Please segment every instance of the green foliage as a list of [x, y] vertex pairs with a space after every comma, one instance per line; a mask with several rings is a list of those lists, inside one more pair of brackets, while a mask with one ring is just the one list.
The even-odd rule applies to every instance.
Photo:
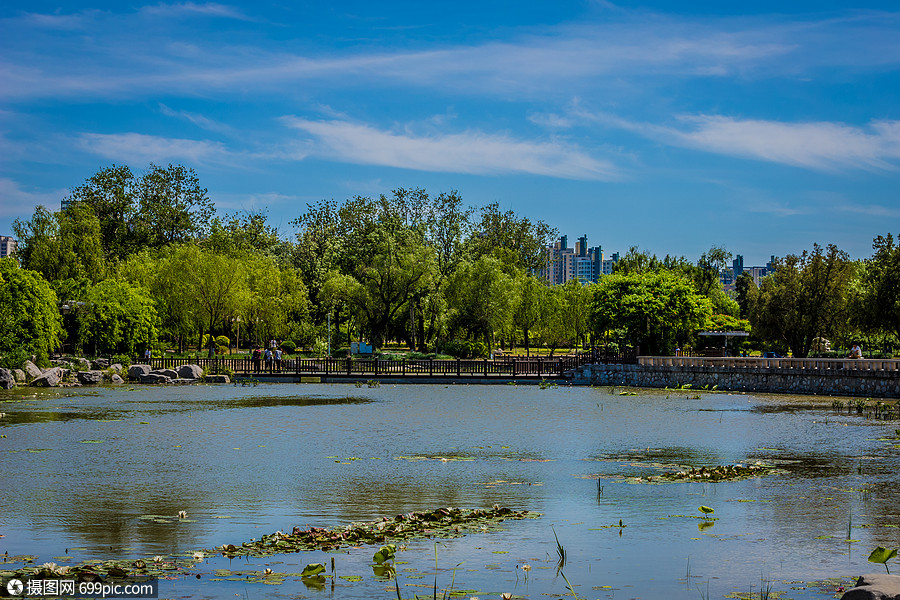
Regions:
[[296, 343], [289, 339], [284, 341], [280, 344], [283, 350], [288, 353], [293, 353], [296, 348]]
[[138, 349], [153, 345], [157, 341], [159, 322], [159, 318], [152, 300], [146, 290], [122, 280], [109, 279], [101, 282], [89, 289], [85, 297], [85, 305], [78, 311], [79, 337], [82, 343], [102, 354], [115, 353], [134, 354]]
[[762, 280], [751, 318], [754, 329], [760, 336], [776, 341], [782, 341], [790, 347], [795, 357], [807, 357], [816, 336], [830, 337], [847, 323], [847, 298], [850, 281], [855, 271], [846, 253], [831, 244], [824, 250], [815, 244], [811, 253], [804, 251], [801, 256], [790, 255], [777, 262], [775, 273]]
[[13, 362], [20, 361], [23, 353], [35, 355], [40, 362], [46, 362], [50, 353], [60, 345], [63, 334], [62, 320], [60, 315], [57, 297], [47, 282], [37, 272], [20, 268], [13, 258], [8, 257], [0, 260], [0, 353]]
[[595, 331], [602, 334], [617, 328], [623, 329], [626, 341], [632, 345], [639, 345], [643, 354], [670, 353], [676, 344], [683, 346], [707, 321], [712, 314], [709, 300], [695, 291], [690, 281], [670, 271], [625, 274], [615, 274], [602, 278], [594, 287], [592, 324]]
[[231, 344], [231, 340], [225, 335], [220, 335], [215, 338], [215, 342], [217, 346], [222, 347], [228, 348]]
[[304, 578], [314, 577], [322, 573], [326, 570], [325, 566], [319, 563], [313, 563], [305, 566], [301, 573], [301, 577]]
[[868, 559], [869, 562], [884, 564], [884, 565], [889, 575], [889, 570], [887, 564], [887, 562], [898, 555], [898, 549], [889, 549], [879, 546], [873, 550]]
[[381, 547], [373, 556], [373, 561], [378, 564], [381, 564], [387, 561], [394, 559], [397, 547], [395, 544], [388, 544]]
[[440, 353], [456, 358], [468, 359], [477, 358], [484, 358], [488, 356], [487, 348], [483, 342], [463, 339], [453, 339], [445, 341], [439, 342], [437, 348]]

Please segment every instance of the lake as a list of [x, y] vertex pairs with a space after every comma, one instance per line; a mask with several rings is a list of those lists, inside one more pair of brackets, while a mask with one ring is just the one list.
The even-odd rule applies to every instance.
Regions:
[[[393, 598], [432, 597], [433, 587], [464, 591], [458, 598], [499, 598], [503, 592], [526, 598], [647, 598], [745, 597], [768, 587], [788, 598], [830, 598], [851, 577], [884, 569], [866, 560], [876, 545], [897, 547], [900, 537], [900, 423], [833, 412], [830, 398], [727, 394], [679, 390], [632, 390], [637, 395], [620, 395], [623, 389], [494, 385], [427, 385], [263, 384], [249, 387], [220, 385], [0, 391], [0, 482], [0, 552], [13, 556], [0, 569], [15, 570], [26, 559], [72, 566], [86, 560], [165, 558], [193, 565], [160, 582], [160, 598]], [[373, 546], [235, 559], [214, 555], [192, 562], [192, 552], [247, 541], [283, 529], [338, 526], [439, 507], [488, 508], [494, 504], [543, 514], [537, 519], [503, 521], [501, 530], [448, 539], [410, 541], [396, 556], [397, 583], [372, 569]], [[758, 462], [778, 469], [764, 476], [736, 481], [648, 484], [645, 479], [669, 471]], [[297, 575], [307, 563], [329, 564], [334, 557], [337, 576], [323, 586], [308, 584]], [[566, 551], [567, 561], [559, 571], [557, 538]], [[699, 506], [715, 510], [706, 519]]]

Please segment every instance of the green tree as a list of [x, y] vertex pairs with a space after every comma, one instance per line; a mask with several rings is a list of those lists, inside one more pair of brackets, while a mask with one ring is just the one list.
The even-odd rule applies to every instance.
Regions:
[[735, 279], [735, 300], [738, 305], [740, 318], [745, 319], [749, 318], [756, 300], [758, 291], [752, 276], [749, 272], [745, 271]]
[[158, 336], [159, 318], [153, 301], [147, 291], [124, 280], [107, 279], [90, 288], [85, 297], [85, 304], [79, 308], [77, 315], [79, 326], [79, 337], [82, 345], [92, 348], [95, 353], [120, 353], [135, 354], [139, 348], [145, 348], [154, 344]]
[[101, 243], [107, 259], [122, 259], [138, 249], [139, 240], [135, 228], [135, 219], [137, 212], [138, 181], [128, 166], [113, 165], [102, 169], [89, 178], [81, 185], [73, 189], [68, 198], [70, 207], [78, 203], [89, 206], [100, 222]]
[[24, 268], [40, 272], [46, 280], [53, 284], [58, 281], [68, 280], [97, 282], [104, 277], [106, 270], [101, 238], [101, 223], [90, 207], [80, 204], [75, 204], [65, 211], [54, 213], [39, 205], [29, 221], [16, 220], [12, 226], [20, 243], [17, 254]]
[[463, 261], [455, 272], [449, 277], [446, 292], [450, 309], [450, 330], [464, 331], [474, 340], [483, 340], [489, 351], [493, 346], [493, 338], [496, 331], [506, 330], [513, 319], [513, 310], [515, 305], [514, 290], [510, 276], [506, 274], [500, 260], [491, 256], [482, 256], [473, 261]]
[[215, 212], [214, 205], [207, 195], [207, 189], [200, 186], [199, 179], [193, 169], [171, 164], [166, 167], [151, 164], [148, 170], [137, 182], [138, 206], [137, 220], [139, 224], [142, 241], [146, 246], [158, 248], [177, 242], [185, 242], [207, 234]]
[[513, 318], [513, 323], [522, 333], [523, 340], [526, 350], [526, 354], [530, 356], [530, 351], [532, 335], [547, 321], [550, 308], [550, 296], [551, 292], [544, 281], [521, 271], [513, 284], [514, 288], [518, 291]]
[[891, 335], [900, 342], [900, 245], [896, 244], [892, 235], [888, 232], [887, 236], [877, 236], [873, 242], [873, 256], [866, 260], [862, 266], [857, 284], [858, 288], [852, 313], [852, 321], [862, 330], [874, 334]]
[[475, 257], [493, 254], [496, 249], [505, 249], [511, 251], [510, 256], [514, 257], [514, 265], [529, 272], [537, 272], [546, 267], [548, 259], [547, 249], [559, 232], [542, 221], [533, 222], [526, 217], [520, 217], [512, 210], [502, 212], [497, 202], [482, 207], [480, 219], [474, 226], [475, 232], [469, 239], [470, 250]]
[[669, 271], [615, 274], [603, 278], [593, 286], [592, 327], [595, 332], [602, 335], [614, 330], [623, 329], [626, 343], [639, 346], [642, 353], [653, 354], [670, 353], [676, 345], [684, 346], [699, 329], [703, 327], [712, 313], [710, 300], [698, 293], [690, 281]]
[[817, 243], [811, 252], [804, 251], [801, 256], [789, 255], [782, 260], [777, 260], [774, 273], [764, 278], [761, 282], [751, 321], [756, 332], [764, 339], [785, 343], [796, 357], [807, 357], [816, 337], [830, 337], [846, 323], [846, 309], [849, 284], [855, 270], [846, 253], [831, 244], [824, 251]]
[[62, 322], [56, 294], [38, 272], [20, 268], [14, 258], [8, 257], [0, 260], [0, 353], [5, 355], [25, 353], [34, 354], [41, 363], [46, 363], [50, 352], [59, 347], [63, 333]]

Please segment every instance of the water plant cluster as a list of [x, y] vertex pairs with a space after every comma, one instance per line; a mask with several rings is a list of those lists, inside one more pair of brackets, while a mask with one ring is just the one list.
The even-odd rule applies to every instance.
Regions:
[[832, 408], [835, 412], [842, 413], [845, 409], [848, 414], [856, 414], [870, 418], [886, 420], [900, 419], [900, 402], [896, 402], [892, 404], [880, 401], [872, 402], [870, 398], [860, 399], [848, 400], [846, 403], [840, 400], [836, 400], [832, 401]]
[[497, 528], [505, 519], [539, 518], [540, 513], [528, 511], [519, 511], [495, 505], [490, 509], [463, 509], [451, 507], [440, 508], [432, 511], [412, 512], [398, 515], [394, 518], [386, 517], [370, 522], [353, 523], [344, 527], [330, 529], [317, 527], [305, 529], [296, 526], [290, 534], [278, 531], [238, 545], [226, 544], [213, 550], [231, 558], [243, 556], [263, 557], [276, 554], [316, 550], [326, 551], [363, 544], [382, 544], [420, 538], [433, 537], [449, 538], [458, 537], [471, 532], [485, 532]]
[[759, 462], [752, 465], [723, 465], [707, 468], [708, 467], [693, 468], [684, 471], [668, 472], [654, 478], [649, 476], [647, 480], [662, 481], [708, 481], [712, 482], [731, 481], [763, 476], [774, 471], [775, 467]]

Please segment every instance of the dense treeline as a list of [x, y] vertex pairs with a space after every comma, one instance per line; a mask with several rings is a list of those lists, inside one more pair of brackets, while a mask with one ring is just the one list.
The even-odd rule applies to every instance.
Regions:
[[619, 262], [615, 272], [592, 285], [547, 286], [537, 275], [547, 262], [546, 247], [556, 239], [556, 230], [493, 204], [478, 209], [467, 206], [455, 191], [434, 196], [421, 189], [397, 189], [389, 196], [312, 203], [294, 222], [292, 239], [281, 236], [262, 213], [219, 216], [193, 170], [180, 166], [151, 166], [139, 177], [127, 167], [113, 165], [97, 173], [71, 192], [66, 211], [54, 212], [38, 206], [30, 220], [13, 224], [19, 252], [0, 266], [0, 351], [8, 364], [32, 353], [44, 358], [62, 344], [92, 354], [135, 353], [147, 348], [204, 348], [241, 339], [243, 346], [272, 339], [323, 353], [330, 330], [334, 347], [347, 347], [352, 340], [367, 340], [377, 347], [394, 340], [420, 352], [441, 352], [462, 356], [484, 356], [494, 347], [572, 348], [593, 342], [614, 349], [630, 345], [648, 354], [663, 354], [694, 345], [701, 328], [753, 330], [755, 345], [806, 356], [820, 336], [842, 343], [856, 336], [887, 347], [900, 337], [900, 252], [891, 235], [875, 238], [873, 257], [856, 263], [832, 245], [784, 258], [757, 289], [747, 273], [738, 278], [734, 298], [724, 292], [718, 277], [731, 255], [723, 248], [713, 247], [696, 262], [666, 256], [663, 260], [633, 248]]

